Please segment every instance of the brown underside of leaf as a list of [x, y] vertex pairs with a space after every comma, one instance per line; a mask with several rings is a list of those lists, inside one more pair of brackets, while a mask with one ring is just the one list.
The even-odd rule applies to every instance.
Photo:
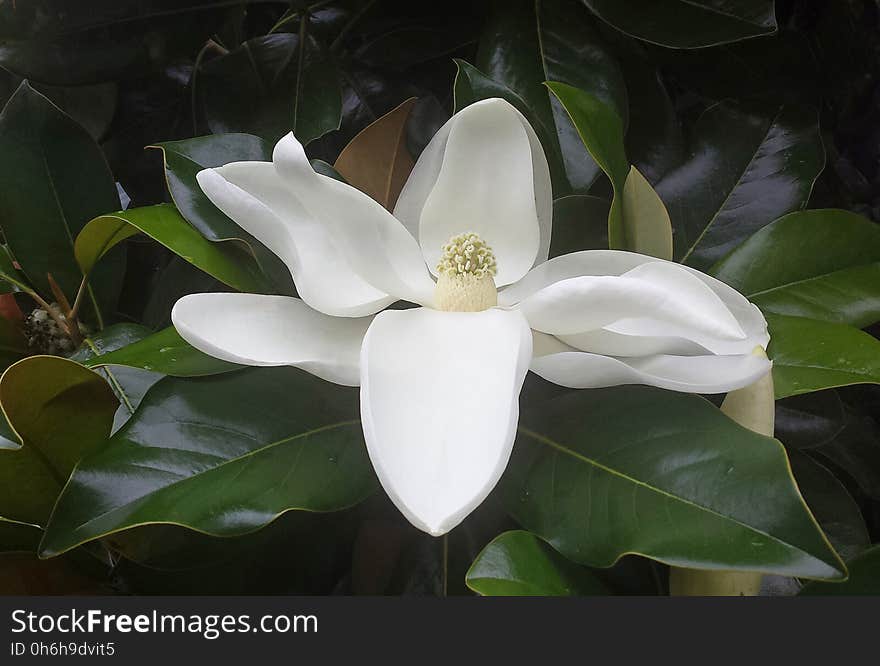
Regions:
[[352, 185], [370, 196], [389, 210], [393, 209], [401, 190], [415, 164], [406, 146], [406, 124], [416, 99], [410, 98], [368, 126], [353, 138], [340, 154], [333, 167]]

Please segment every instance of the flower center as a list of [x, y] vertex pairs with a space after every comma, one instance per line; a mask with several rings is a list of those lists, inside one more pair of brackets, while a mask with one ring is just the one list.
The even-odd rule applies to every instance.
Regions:
[[497, 272], [495, 256], [491, 249], [477, 233], [467, 232], [452, 237], [443, 247], [443, 253], [437, 267], [438, 277], [435, 294], [438, 309], [446, 311], [474, 312], [484, 310], [497, 305], [497, 291], [493, 277]]

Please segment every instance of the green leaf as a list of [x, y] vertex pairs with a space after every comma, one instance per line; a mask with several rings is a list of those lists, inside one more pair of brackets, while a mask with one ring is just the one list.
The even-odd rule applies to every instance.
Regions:
[[165, 173], [169, 191], [180, 214], [206, 238], [213, 241], [249, 238], [243, 229], [211, 203], [196, 181], [196, 174], [204, 169], [238, 161], [272, 161], [272, 145], [262, 138], [248, 134], [230, 133], [159, 143], [154, 147], [161, 149], [164, 157]]
[[832, 545], [842, 558], [848, 560], [870, 546], [870, 537], [859, 507], [841, 482], [828, 469], [805, 454], [793, 451], [789, 454], [793, 473], [806, 502]]
[[767, 352], [773, 363], [773, 375], [777, 399], [824, 389], [863, 383], [880, 383], [880, 341], [863, 331], [846, 325], [782, 315], [766, 314], [771, 340]]
[[673, 250], [673, 239], [670, 218], [663, 203], [651, 185], [633, 165], [626, 179], [622, 195], [622, 220], [624, 231], [624, 236], [627, 240], [627, 248], [635, 252], [668, 260], [672, 260]]
[[846, 324], [862, 328], [880, 320], [880, 226], [861, 216], [845, 210], [826, 209], [795, 212], [782, 217], [757, 232], [713, 267], [710, 273], [740, 291], [764, 311]]
[[203, 169], [240, 161], [272, 161], [272, 145], [260, 137], [238, 133], [229, 133], [160, 143], [155, 146], [163, 151], [166, 179], [172, 199], [179, 213], [206, 238], [211, 241], [228, 241], [242, 244], [244, 252], [253, 255], [263, 272], [272, 282], [278, 292], [290, 295], [294, 294], [290, 272], [280, 259], [216, 207], [203, 192], [196, 179], [197, 173]]
[[674, 0], [663, 2], [652, 0], [582, 0], [585, 5], [613, 27], [631, 36], [663, 46], [682, 49], [707, 47], [775, 33], [777, 29], [773, 0], [726, 0], [722, 3], [715, 0]]
[[624, 145], [624, 129], [622, 121], [612, 108], [593, 95], [563, 83], [549, 82], [545, 84], [561, 103], [570, 117], [583, 143], [596, 162], [606, 174], [611, 182], [614, 193], [608, 219], [608, 230], [609, 248], [614, 249], [625, 249], [629, 246], [623, 219], [622, 200], [625, 183], [629, 173], [630, 167], [626, 157]]
[[627, 553], [640, 554], [672, 565], [704, 569], [756, 571], [812, 578], [842, 578], [846, 571], [798, 493], [782, 446], [775, 440], [756, 434], [730, 420], [704, 398], [646, 387], [623, 387], [572, 393], [542, 404], [540, 409], [522, 416], [519, 439], [502, 485], [505, 503], [515, 519], [526, 529], [540, 536], [573, 562], [606, 568]]
[[57, 495], [73, 468], [83, 455], [103, 444], [109, 434], [113, 416], [118, 403], [106, 382], [94, 372], [64, 358], [48, 356], [30, 356], [10, 366], [0, 378], [0, 404], [13, 429], [12, 433], [20, 447], [13, 449], [0, 449], [0, 516], [8, 520], [40, 526], [45, 525]]
[[131, 209], [97, 217], [90, 221], [76, 237], [76, 258], [83, 270], [88, 272], [95, 266], [99, 259], [120, 242], [139, 233], [144, 233], [193, 265], [226, 284], [241, 291], [250, 292], [267, 291], [269, 287], [253, 261], [243, 252], [237, 252], [234, 247], [215, 244], [205, 238], [184, 220], [173, 206], [168, 204], [160, 204], [152, 206]]
[[843, 429], [829, 441], [821, 443], [813, 451], [830, 461], [851, 476], [860, 489], [870, 498], [876, 500], [880, 499], [880, 426], [869, 406], [861, 405], [844, 404], [845, 423]]
[[787, 448], [804, 449], [814, 448], [830, 442], [839, 435], [846, 426], [847, 420], [842, 402], [836, 390], [827, 390], [808, 393], [776, 401], [775, 426], [775, 436], [783, 442]]
[[619, 66], [594, 27], [594, 20], [584, 8], [565, 0], [545, 0], [541, 2], [517, 1], [496, 2], [484, 27], [474, 67], [460, 62], [455, 89], [456, 111], [472, 102], [494, 96], [504, 97], [525, 115], [540, 137], [550, 164], [556, 196], [572, 192], [585, 193], [598, 174], [598, 168], [584, 148], [568, 116], [543, 84], [546, 80], [560, 81], [591, 93], [613, 109], [625, 121], [628, 109], [626, 88]]
[[817, 595], [836, 595], [843, 596], [866, 595], [880, 595], [880, 544], [874, 546], [846, 563], [850, 574], [848, 580], [842, 583], [822, 583], [817, 581], [808, 583], [802, 588], [800, 595], [812, 596]]
[[815, 112], [788, 106], [773, 108], [724, 102], [710, 107], [699, 118], [694, 129], [695, 137], [688, 161], [666, 175], [655, 187], [669, 212], [673, 224], [676, 259], [704, 271], [755, 232], [784, 214], [803, 208], [808, 201], [814, 182], [824, 166], [824, 152]]
[[277, 33], [249, 40], [237, 49], [204, 65], [199, 80], [199, 90], [203, 100], [208, 124], [212, 133], [245, 132], [258, 135], [273, 143], [292, 130], [303, 145], [339, 127], [342, 113], [342, 96], [338, 73], [334, 65], [325, 58], [317, 42], [308, 34], [301, 42], [299, 34]]
[[244, 367], [239, 365], [211, 357], [196, 349], [183, 340], [172, 326], [153, 334], [145, 336], [130, 343], [98, 356], [92, 356], [83, 360], [88, 367], [115, 366], [126, 366], [181, 377], [205, 376], [238, 370]]
[[524, 531], [509, 531], [498, 536], [481, 551], [466, 574], [466, 584], [472, 590], [483, 596], [572, 596], [609, 594], [607, 587], [587, 569], [567, 560], [534, 535]]
[[[5, 174], [0, 185], [0, 222], [9, 249], [29, 281], [44, 296], [51, 294], [47, 275], [51, 274], [72, 303], [83, 277], [74, 257], [74, 238], [88, 221], [97, 215], [120, 208], [114, 180], [101, 150], [87, 132], [45, 97], [23, 81], [0, 114], [0, 171]], [[114, 311], [124, 271], [124, 256], [116, 255], [93, 276], [87, 302], [95, 309], [97, 325], [103, 326], [103, 318]]]
[[550, 252], [550, 256], [554, 257], [573, 252], [590, 249], [608, 249], [607, 231], [608, 227], [607, 222], [610, 206], [610, 202], [605, 199], [588, 195], [570, 195], [553, 200], [553, 229]]
[[233, 536], [257, 530], [288, 510], [335, 511], [357, 504], [374, 490], [376, 484], [357, 417], [357, 390], [339, 388], [293, 368], [258, 368], [206, 378], [165, 378], [149, 390], [134, 416], [110, 440], [107, 445], [79, 465], [58, 500], [41, 545], [41, 556], [54, 556], [93, 539], [144, 524], [172, 523], [217, 536]]

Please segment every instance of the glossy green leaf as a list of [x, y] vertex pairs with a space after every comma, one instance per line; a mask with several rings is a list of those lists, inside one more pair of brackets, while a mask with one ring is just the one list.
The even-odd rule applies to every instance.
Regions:
[[686, 49], [712, 46], [775, 33], [777, 29], [773, 0], [668, 0], [662, 3], [655, 0], [581, 0], [601, 18], [620, 31], [637, 38], [663, 46]]
[[630, 167], [626, 157], [624, 143], [624, 129], [622, 121], [612, 108], [593, 95], [563, 83], [548, 82], [547, 86], [561, 103], [570, 117], [583, 143], [596, 162], [606, 174], [611, 182], [614, 194], [608, 218], [608, 230], [609, 248], [614, 249], [625, 249], [629, 247], [623, 220], [622, 203], [623, 193]]
[[837, 552], [847, 561], [870, 546], [870, 538], [860, 508], [841, 482], [828, 469], [805, 454], [794, 451], [789, 454], [793, 473], [806, 502], [822, 529]]
[[247, 134], [229, 133], [160, 143], [155, 146], [163, 151], [166, 179], [172, 199], [179, 213], [208, 240], [241, 242], [246, 253], [253, 255], [263, 272], [272, 282], [278, 293], [293, 295], [292, 280], [289, 270], [281, 260], [216, 207], [202, 191], [196, 180], [197, 173], [203, 169], [240, 161], [272, 161], [272, 145], [260, 137]]
[[607, 231], [608, 227], [607, 222], [610, 206], [610, 202], [603, 198], [587, 195], [570, 195], [553, 200], [553, 229], [550, 252], [551, 257], [588, 249], [608, 249]]
[[824, 166], [824, 152], [815, 112], [788, 106], [771, 108], [722, 102], [707, 109], [696, 123], [689, 159], [664, 177], [655, 187], [670, 213], [674, 230], [675, 258], [698, 269], [705, 270], [755, 232], [784, 214], [803, 208], [808, 201], [814, 182]]
[[783, 442], [787, 448], [804, 449], [814, 448], [830, 442], [838, 436], [846, 426], [847, 419], [842, 401], [835, 389], [808, 393], [776, 401], [775, 426], [775, 436]]
[[797, 491], [782, 445], [734, 423], [704, 398], [645, 387], [623, 387], [572, 393], [547, 402], [521, 418], [519, 439], [503, 482], [504, 502], [515, 519], [525, 528], [538, 535], [572, 561], [606, 568], [627, 553], [640, 554], [672, 565], [704, 569], [759, 571], [812, 578], [842, 578], [846, 571]]
[[777, 399], [824, 389], [863, 383], [880, 383], [880, 341], [863, 331], [846, 325], [782, 315], [766, 314], [771, 338], [767, 353], [773, 362], [773, 374]]
[[880, 320], [880, 226], [866, 218], [845, 210], [826, 209], [794, 212], [781, 218], [761, 229], [712, 268], [712, 274], [740, 291], [764, 311], [846, 324], [861, 328]]
[[871, 410], [862, 405], [857, 409], [853, 404], [844, 404], [844, 428], [830, 440], [819, 445], [812, 451], [820, 455], [850, 475], [863, 493], [875, 500], [880, 500], [880, 425]]
[[239, 226], [212, 204], [195, 181], [197, 173], [206, 168], [221, 166], [230, 162], [243, 161], [272, 161], [272, 145], [262, 138], [247, 134], [231, 133], [206, 136], [160, 143], [155, 146], [163, 151], [165, 172], [169, 191], [180, 214], [206, 238], [215, 241], [245, 238], [246, 234]]
[[671, 223], [667, 210], [652, 186], [638, 170], [635, 166], [631, 166], [622, 192], [622, 222], [628, 250], [667, 260], [672, 260], [673, 250], [673, 239]]
[[849, 579], [842, 583], [823, 583], [816, 581], [810, 582], [803, 587], [800, 594], [806, 596], [820, 595], [825, 596], [831, 596], [880, 595], [880, 545], [876, 545], [847, 562], [849, 573]]
[[509, 531], [498, 536], [481, 551], [467, 572], [466, 583], [470, 589], [484, 596], [572, 596], [609, 594], [607, 586], [587, 569], [567, 560], [533, 534], [525, 531]]
[[629, 120], [626, 136], [626, 151], [631, 161], [652, 184], [656, 183], [667, 173], [684, 160], [685, 146], [681, 124], [665, 84], [654, 62], [646, 62], [645, 56], [623, 57], [622, 63], [630, 104]]
[[[82, 274], [74, 258], [73, 241], [80, 230], [92, 217], [120, 208], [115, 184], [101, 150], [87, 132], [45, 97], [24, 82], [13, 95], [0, 115], [0, 170], [4, 175], [0, 187], [0, 222], [9, 249], [31, 284], [45, 297], [51, 294], [47, 275], [51, 274], [72, 303], [82, 280]], [[95, 309], [97, 324], [103, 325], [103, 315], [113, 314], [124, 270], [124, 256], [116, 254], [93, 277], [86, 304]]]
[[34, 356], [22, 360], [9, 367], [0, 378], [0, 404], [12, 427], [19, 449], [0, 449], [0, 516], [8, 520], [40, 526], [45, 525], [58, 493], [75, 465], [84, 454], [102, 445], [109, 434], [113, 416], [118, 403], [106, 382], [100, 376], [76, 363], [60, 357]]
[[252, 292], [266, 291], [269, 287], [252, 259], [242, 251], [237, 251], [234, 247], [215, 244], [205, 238], [182, 218], [174, 207], [168, 204], [159, 204], [152, 206], [131, 209], [97, 217], [90, 221], [76, 237], [76, 258], [83, 270], [89, 272], [105, 254], [120, 242], [139, 233], [144, 233], [193, 265], [228, 285], [241, 291]]
[[213, 133], [245, 132], [258, 135], [273, 143], [291, 130], [304, 145], [341, 125], [342, 103], [339, 75], [335, 67], [325, 56], [315, 40], [309, 35], [301, 42], [299, 34], [277, 33], [249, 40], [237, 49], [204, 65], [199, 78], [199, 88], [209, 126]]
[[206, 378], [165, 378], [149, 390], [133, 418], [99, 451], [81, 463], [60, 496], [41, 545], [41, 556], [55, 556], [81, 543], [139, 525], [155, 523], [172, 523], [217, 536], [230, 536], [255, 531], [288, 510], [336, 511], [358, 503], [373, 491], [376, 483], [357, 417], [357, 390], [339, 388], [293, 368], [258, 368]]
[[538, 2], [516, 0], [512, 2], [496, 2], [483, 29], [474, 67], [460, 63], [455, 90], [456, 110], [480, 99], [495, 96], [503, 97], [519, 108], [536, 130], [548, 155], [556, 197], [571, 192], [585, 193], [598, 174], [598, 168], [581, 142], [567, 114], [543, 84], [546, 80], [559, 81], [589, 92], [613, 109], [625, 121], [627, 114], [627, 92], [619, 66], [594, 27], [594, 20], [586, 10], [571, 0], [542, 0]]
[[187, 377], [211, 375], [242, 369], [242, 366], [209, 356], [196, 349], [183, 340], [173, 327], [168, 327], [156, 333], [144, 336], [125, 345], [115, 346], [113, 350], [98, 356], [93, 356], [82, 361], [89, 367], [96, 367], [112, 365], [132, 367], [178, 377]]

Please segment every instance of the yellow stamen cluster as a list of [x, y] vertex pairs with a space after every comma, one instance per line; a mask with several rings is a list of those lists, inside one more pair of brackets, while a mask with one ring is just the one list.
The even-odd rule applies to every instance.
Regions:
[[497, 271], [495, 257], [491, 248], [476, 233], [468, 232], [452, 237], [443, 247], [443, 254], [437, 267], [438, 273], [442, 274], [457, 275], [470, 274], [479, 279], [488, 276], [495, 276]]
[[470, 312], [479, 312], [497, 305], [497, 291], [494, 280], [497, 270], [495, 257], [490, 247], [475, 233], [469, 232], [452, 237], [443, 247], [443, 254], [437, 267], [438, 277], [436, 288], [436, 301], [438, 309], [447, 311]]

